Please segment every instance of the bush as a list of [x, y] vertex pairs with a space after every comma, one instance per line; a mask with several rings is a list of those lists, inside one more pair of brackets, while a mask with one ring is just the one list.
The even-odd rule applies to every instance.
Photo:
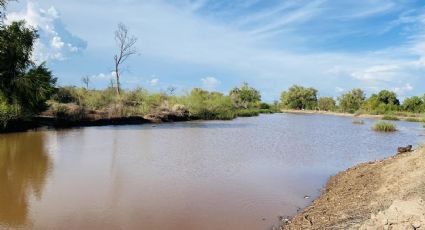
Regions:
[[382, 120], [390, 120], [395, 121], [399, 120], [399, 118], [395, 116], [391, 115], [384, 115], [382, 118]]
[[240, 117], [249, 117], [258, 116], [260, 114], [260, 110], [252, 109], [246, 109], [242, 110], [238, 110], [237, 112], [237, 116]]
[[5, 128], [9, 122], [9, 121], [18, 119], [19, 117], [18, 113], [19, 107], [8, 105], [4, 100], [0, 99], [0, 130], [3, 128]]
[[425, 122], [425, 119], [424, 118], [414, 117], [409, 117], [405, 119], [405, 121], [410, 122]]
[[393, 132], [397, 131], [396, 127], [397, 126], [393, 123], [382, 121], [378, 121], [380, 122], [375, 123], [373, 127], [373, 130], [379, 132]]

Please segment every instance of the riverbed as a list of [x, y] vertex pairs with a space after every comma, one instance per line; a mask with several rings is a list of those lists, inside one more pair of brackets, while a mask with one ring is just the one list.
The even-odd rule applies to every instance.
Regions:
[[329, 176], [359, 163], [383, 158], [395, 154], [397, 146], [416, 145], [423, 141], [425, 130], [420, 123], [396, 122], [398, 131], [394, 133], [379, 133], [372, 131], [371, 127], [375, 121], [370, 119], [364, 119], [365, 125], [354, 125], [349, 117], [317, 115], [273, 114], [249, 118], [240, 118], [230, 121], [199, 121], [174, 123], [78, 128], [73, 129], [36, 131], [0, 135], [0, 229], [143, 229], [168, 230], [223, 229], [266, 230], [279, 225], [279, 216], [290, 216], [306, 206], [319, 195]]

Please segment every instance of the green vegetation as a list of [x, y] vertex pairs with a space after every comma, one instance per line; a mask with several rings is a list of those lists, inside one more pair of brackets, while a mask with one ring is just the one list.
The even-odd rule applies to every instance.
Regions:
[[46, 102], [55, 91], [56, 78], [53, 78], [52, 73], [46, 68], [44, 64], [37, 65], [31, 61], [31, 57], [35, 41], [38, 36], [35, 30], [26, 26], [24, 21], [14, 22], [9, 25], [1, 25], [0, 30], [0, 122], [4, 128], [11, 119], [28, 119], [46, 109]]
[[383, 121], [379, 121], [375, 123], [373, 127], [373, 130], [379, 132], [392, 132], [397, 131], [396, 126], [394, 123], [387, 122]]
[[340, 108], [342, 112], [346, 112], [353, 113], [360, 109], [365, 100], [365, 93], [360, 89], [354, 89], [342, 95], [338, 98]]
[[382, 118], [382, 120], [390, 120], [395, 121], [399, 120], [399, 118], [395, 116], [391, 115], [384, 115]]
[[121, 90], [119, 98], [116, 94], [116, 89], [112, 87], [102, 90], [87, 90], [86, 88], [66, 87], [59, 88], [49, 101], [50, 109], [46, 112], [50, 115], [65, 119], [76, 120], [81, 119], [93, 114], [104, 117], [153, 116], [175, 112], [177, 110], [189, 119], [220, 120], [226, 120], [233, 119], [237, 117], [256, 116], [262, 113], [271, 113], [279, 111], [276, 104], [271, 105], [260, 101], [260, 95], [257, 90], [250, 87], [245, 83], [239, 88], [235, 88], [228, 95], [218, 92], [210, 92], [199, 88], [195, 88], [188, 94], [180, 96], [172, 95], [168, 95], [164, 93], [150, 93], [143, 89], [137, 89], [129, 91]]
[[286, 91], [282, 92], [281, 97], [281, 102], [283, 106], [284, 107], [290, 109], [306, 109], [311, 110], [316, 108], [317, 106], [317, 90], [313, 88], [306, 88], [301, 86], [295, 85], [291, 87], [290, 87], [288, 91]]
[[249, 109], [247, 108], [257, 107], [261, 106], [260, 101], [261, 103], [261, 96], [259, 91], [254, 88], [251, 87], [245, 82], [240, 88], [236, 87], [230, 91], [229, 95], [234, 106], [234, 107], [238, 108]]
[[425, 122], [425, 119], [424, 118], [416, 117], [409, 117], [405, 119], [405, 121], [410, 122]]
[[318, 101], [318, 109], [320, 110], [327, 111], [331, 111], [335, 110], [336, 106], [336, 101], [331, 97], [320, 97]]

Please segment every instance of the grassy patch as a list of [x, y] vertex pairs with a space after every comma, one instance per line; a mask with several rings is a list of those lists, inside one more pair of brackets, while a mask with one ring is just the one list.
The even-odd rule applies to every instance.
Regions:
[[354, 124], [359, 125], [363, 125], [364, 123], [364, 121], [362, 120], [358, 120], [356, 119], [351, 122]]
[[384, 115], [382, 118], [382, 120], [388, 120], [395, 121], [399, 120], [399, 118], [395, 116], [391, 115]]
[[396, 126], [394, 123], [382, 121], [378, 121], [378, 122], [374, 124], [373, 129], [374, 131], [381, 132], [392, 132], [397, 131]]
[[409, 117], [405, 119], [405, 121], [410, 122], [425, 122], [425, 119], [424, 118], [414, 117]]
[[238, 117], [247, 117], [258, 116], [260, 114], [260, 110], [256, 109], [245, 109], [241, 110], [238, 110], [236, 114], [237, 114]]

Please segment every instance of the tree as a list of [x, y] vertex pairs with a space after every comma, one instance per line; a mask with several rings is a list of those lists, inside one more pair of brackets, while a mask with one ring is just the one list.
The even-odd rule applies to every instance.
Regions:
[[81, 79], [87, 90], [89, 89], [90, 77], [88, 76], [86, 76]]
[[381, 103], [385, 104], [400, 105], [400, 101], [397, 98], [397, 96], [395, 92], [392, 92], [387, 90], [383, 90], [379, 92], [377, 96], [378, 98], [378, 102]]
[[281, 101], [284, 107], [291, 109], [314, 109], [317, 105], [317, 90], [313, 88], [306, 88], [301, 86], [295, 85], [291, 87], [286, 91], [282, 92], [281, 97]]
[[407, 98], [404, 100], [402, 106], [403, 110], [410, 112], [414, 112], [418, 113], [424, 111], [423, 108], [424, 103], [421, 98], [417, 96], [412, 96], [414, 97]]
[[34, 43], [37, 37], [37, 31], [26, 26], [24, 21], [14, 22], [10, 25], [0, 28], [0, 96], [5, 100], [7, 104], [12, 105], [20, 109], [22, 113], [33, 114], [41, 111], [45, 106], [45, 102], [55, 91], [56, 78], [53, 77], [51, 72], [46, 68], [44, 64], [37, 65], [31, 61], [31, 57]]
[[397, 98], [397, 97], [396, 93], [387, 90], [383, 90], [378, 93], [379, 94], [374, 94], [369, 97], [363, 105], [362, 108], [369, 112], [375, 112], [373, 113], [383, 114], [392, 111], [398, 110], [399, 108], [400, 102]]
[[320, 97], [318, 101], [318, 106], [319, 110], [330, 111], [335, 109], [336, 105], [336, 101], [331, 97]]
[[115, 84], [117, 96], [121, 95], [120, 94], [120, 85], [121, 67], [124, 62], [131, 56], [137, 53], [137, 49], [134, 47], [137, 41], [137, 38], [128, 34], [128, 30], [126, 26], [124, 24], [120, 23], [119, 22], [118, 27], [118, 28], [115, 32], [115, 38], [119, 51], [118, 49], [118, 54], [114, 55], [115, 66], [116, 86]]
[[343, 112], [347, 112], [352, 113], [360, 109], [365, 100], [365, 93], [360, 89], [354, 89], [342, 95], [338, 98], [339, 105], [341, 108]]
[[254, 88], [249, 86], [245, 81], [240, 88], [236, 87], [230, 91], [229, 95], [235, 107], [239, 108], [243, 108], [245, 109], [250, 107], [257, 106], [261, 100], [261, 95], [259, 91]]

